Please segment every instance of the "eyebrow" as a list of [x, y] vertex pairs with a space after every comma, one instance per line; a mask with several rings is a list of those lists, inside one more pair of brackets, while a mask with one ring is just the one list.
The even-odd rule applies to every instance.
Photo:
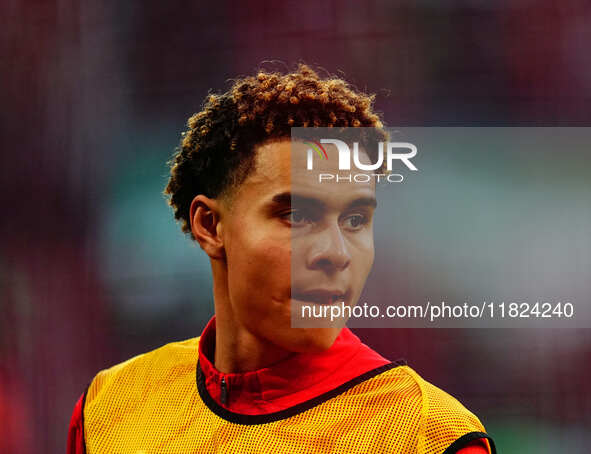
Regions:
[[[290, 192], [283, 192], [272, 197], [272, 202], [279, 205], [286, 205], [291, 206], [292, 204], [310, 206], [318, 208], [325, 208], [326, 204], [322, 201], [316, 198], [294, 194]], [[346, 209], [348, 209], [368, 206], [375, 209], [377, 206], [377, 201], [375, 197], [363, 196], [365, 197], [360, 197], [352, 201], [347, 205]]]
[[375, 209], [377, 206], [377, 201], [375, 197], [369, 197], [365, 196], [367, 197], [361, 197], [355, 200], [348, 204], [347, 208], [349, 209], [359, 207], [366, 207], [364, 206], [370, 207]]

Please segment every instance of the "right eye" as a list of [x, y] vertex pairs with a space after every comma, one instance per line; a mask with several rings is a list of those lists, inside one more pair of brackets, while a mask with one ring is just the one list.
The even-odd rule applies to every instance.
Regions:
[[280, 215], [281, 218], [293, 227], [303, 226], [311, 221], [304, 215], [304, 214], [301, 210], [292, 209]]

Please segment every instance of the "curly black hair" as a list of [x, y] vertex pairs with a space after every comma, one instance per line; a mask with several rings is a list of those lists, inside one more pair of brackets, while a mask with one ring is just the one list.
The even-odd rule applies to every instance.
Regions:
[[306, 64], [300, 63], [295, 71], [285, 74], [260, 70], [258, 74], [234, 80], [229, 90], [222, 94], [211, 94], [206, 98], [202, 110], [189, 118], [187, 131], [182, 134], [182, 142], [169, 162], [171, 175], [164, 192], [177, 220], [181, 221], [182, 231], [190, 234], [190, 205], [196, 195], [203, 194], [210, 198], [219, 198], [241, 183], [252, 169], [256, 147], [268, 141], [291, 138], [291, 127], [368, 127], [381, 129], [383, 125], [379, 114], [373, 111], [375, 95], [362, 93], [340, 78], [331, 76], [323, 79]]

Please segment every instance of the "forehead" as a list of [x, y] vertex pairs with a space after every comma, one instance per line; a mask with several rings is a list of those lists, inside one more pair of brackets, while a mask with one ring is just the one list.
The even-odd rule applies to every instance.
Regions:
[[[301, 142], [284, 139], [266, 143], [256, 148], [255, 167], [243, 184], [243, 190], [249, 192], [250, 196], [258, 198], [268, 196], [280, 192], [286, 192], [316, 198], [328, 204], [347, 204], [353, 199], [360, 197], [375, 197], [375, 178], [359, 178], [359, 182], [350, 182], [346, 179], [351, 175], [366, 174], [371, 175], [371, 172], [359, 170], [354, 167], [349, 171], [338, 171], [338, 151], [332, 144], [324, 145], [329, 159], [315, 159], [312, 170], [307, 169], [308, 150], [309, 146]], [[326, 178], [326, 174], [339, 175], [340, 180]], [[319, 178], [321, 174], [325, 176], [320, 183]]]

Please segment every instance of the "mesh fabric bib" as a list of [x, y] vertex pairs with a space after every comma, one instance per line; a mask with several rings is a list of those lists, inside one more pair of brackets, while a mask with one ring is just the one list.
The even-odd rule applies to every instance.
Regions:
[[[455, 452], [454, 446], [461, 447], [459, 441], [488, 437], [479, 419], [448, 394], [424, 380], [410, 366], [393, 363], [377, 368], [311, 400], [279, 412], [261, 415], [243, 415], [228, 411], [212, 399], [203, 383], [197, 363], [199, 337], [180, 342], [171, 343], [151, 352], [140, 355], [97, 374], [87, 391], [83, 408], [84, 430], [87, 454], [104, 453], [183, 453], [415, 453], [436, 454]], [[494, 445], [491, 441], [488, 451], [494, 454]]]

